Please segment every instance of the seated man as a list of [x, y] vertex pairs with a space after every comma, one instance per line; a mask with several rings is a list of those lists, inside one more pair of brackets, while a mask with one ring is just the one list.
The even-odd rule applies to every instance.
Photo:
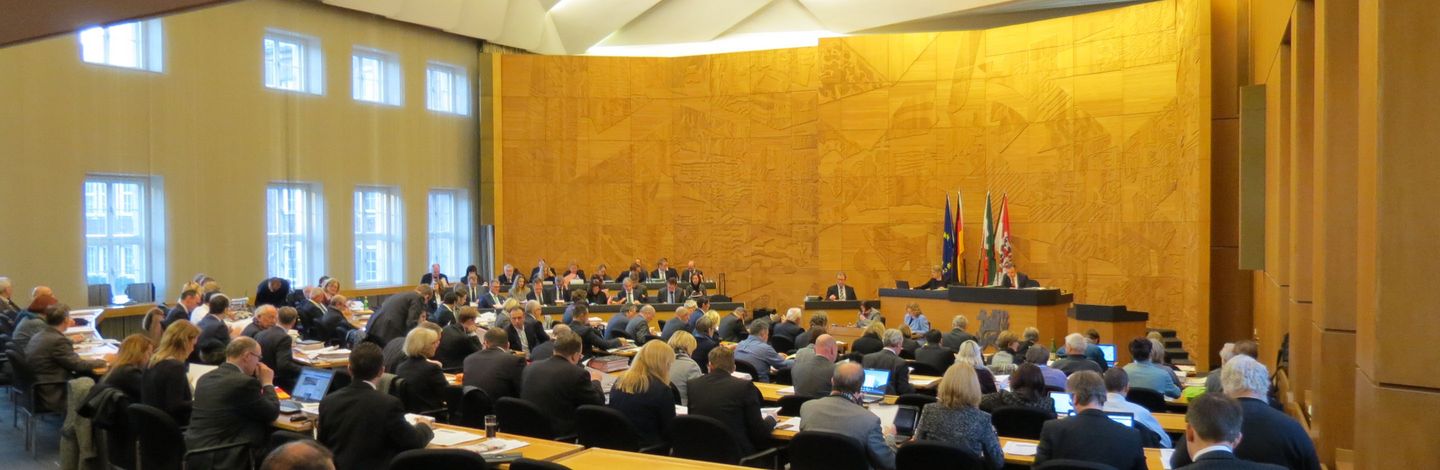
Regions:
[[1150, 359], [1153, 348], [1152, 342], [1148, 338], [1140, 337], [1131, 341], [1129, 345], [1129, 351], [1133, 358], [1133, 362], [1123, 367], [1128, 376], [1131, 386], [1156, 391], [1172, 398], [1179, 398], [1182, 390], [1175, 384], [1174, 374], [1169, 367], [1152, 363]]
[[[229, 342], [223, 353], [225, 362], [199, 378], [195, 386], [190, 423], [186, 435], [186, 445], [190, 450], [240, 442], [248, 444], [243, 452], [258, 452], [263, 450], [273, 429], [273, 422], [279, 415], [279, 404], [273, 383], [274, 371], [261, 362], [262, 352], [259, 344], [253, 339], [242, 336]], [[234, 469], [248, 469], [248, 462], [259, 461], [253, 453], [249, 460], [239, 452], [217, 452], [192, 458], [189, 463], [197, 468]]]
[[197, 324], [201, 331], [189, 361], [190, 363], [219, 364], [224, 360], [224, 352], [231, 339], [230, 329], [225, 320], [230, 316], [230, 300], [224, 295], [217, 294], [212, 296], [208, 303], [209, 311]]
[[352, 332], [358, 330], [352, 320], [352, 315], [349, 309], [348, 299], [341, 295], [335, 295], [330, 297], [326, 312], [320, 323], [321, 333], [326, 340], [332, 340], [341, 341], [342, 347], [353, 343], [351, 336], [357, 334]]
[[974, 341], [978, 344], [980, 343], [979, 339], [967, 332], [968, 320], [964, 315], [956, 315], [952, 320], [952, 330], [944, 334], [944, 336], [941, 342], [941, 346], [953, 352], [958, 352], [962, 344], [966, 341]]
[[526, 364], [525, 359], [510, 352], [508, 336], [503, 329], [493, 327], [485, 331], [482, 341], [484, 348], [467, 356], [463, 362], [463, 385], [468, 386], [475, 386], [485, 391], [492, 403], [503, 397], [519, 397], [522, 374]]
[[787, 310], [780, 323], [775, 325], [772, 332], [773, 336], [784, 337], [794, 342], [806, 331], [798, 324], [801, 318], [802, 310], [797, 307], [792, 307]]
[[1066, 382], [1066, 376], [1064, 372], [1053, 368], [1047, 365], [1049, 358], [1049, 350], [1043, 346], [1037, 344], [1029, 348], [1026, 352], [1025, 362], [1036, 365], [1040, 370], [1044, 379], [1046, 388], [1052, 388], [1064, 390]]
[[633, 277], [627, 277], [623, 282], [623, 287], [617, 291], [616, 295], [610, 299], [610, 304], [639, 304], [647, 302], [646, 295], [643, 286], [637, 286], [637, 280]]
[[182, 319], [188, 320], [191, 316], [191, 312], [200, 305], [200, 295], [198, 291], [194, 289], [187, 289], [182, 292], [179, 300], [175, 306], [170, 309], [162, 323], [162, 328], [168, 328], [170, 324]]
[[[108, 354], [105, 359], [83, 360], [74, 350], [73, 342], [64, 334], [65, 330], [73, 326], [74, 322], [70, 317], [70, 308], [64, 304], [54, 304], [46, 307], [43, 317], [46, 326], [38, 331], [29, 341], [24, 350], [25, 358], [36, 377], [36, 382], [64, 382], [70, 380], [74, 374], [92, 375], [94, 369], [105, 367], [108, 361], [114, 359], [114, 354]], [[65, 408], [64, 398], [65, 386], [48, 386], [40, 388], [39, 398], [46, 408], [60, 410]]]
[[811, 315], [809, 322], [809, 329], [795, 338], [795, 347], [802, 348], [813, 343], [818, 337], [827, 333], [828, 325], [828, 314], [824, 312], [818, 312]]
[[1186, 416], [1185, 449], [1189, 450], [1192, 463], [1184, 468], [1198, 470], [1282, 470], [1286, 468], [1273, 464], [1257, 463], [1239, 459], [1234, 451], [1242, 437], [1243, 408], [1239, 402], [1221, 393], [1207, 393], [1190, 400]]
[[[293, 343], [289, 331], [295, 327], [298, 320], [298, 314], [295, 308], [287, 306], [279, 309], [278, 322], [256, 335], [255, 339], [261, 347], [262, 353], [262, 362], [275, 372], [275, 384], [285, 390], [294, 390], [295, 383], [301, 372], [302, 367], [293, 357]], [[263, 307], [273, 311], [275, 307], [267, 305]]]
[[787, 369], [793, 364], [793, 360], [787, 360], [785, 356], [777, 352], [768, 343], [768, 325], [760, 321], [751, 325], [749, 336], [735, 346], [735, 360], [743, 361], [754, 367], [759, 376], [754, 379], [761, 382], [768, 382], [771, 368], [780, 369]]
[[1028, 276], [1023, 273], [1018, 273], [1012, 260], [1007, 259], [1002, 264], [1002, 268], [1003, 272], [999, 286], [1005, 288], [1016, 289], [1034, 286], [1038, 286], [1038, 283], [1033, 283]]
[[276, 306], [270, 305], [260, 305], [255, 311], [251, 323], [244, 328], [242, 335], [253, 339], [261, 332], [266, 330], [272, 327], [276, 324], [278, 311]]
[[941, 346], [942, 338], [941, 330], [933, 329], [925, 333], [926, 344], [918, 349], [915, 353], [915, 361], [918, 363], [923, 363], [933, 368], [942, 375], [955, 360], [955, 352], [949, 350]]
[[333, 453], [324, 446], [310, 439], [301, 439], [279, 446], [266, 456], [260, 467], [261, 470], [336, 470]]
[[435, 323], [443, 328], [449, 325], [455, 321], [455, 314], [464, 298], [463, 290], [453, 289], [446, 289], [444, 293], [440, 295], [441, 301], [436, 307], [433, 313], [429, 314], [428, 320]]
[[597, 370], [577, 365], [582, 356], [580, 340], [572, 334], [556, 339], [553, 356], [547, 359], [538, 360], [525, 368], [522, 378], [521, 398], [537, 406], [551, 418], [554, 430], [559, 435], [570, 435], [576, 432], [575, 410], [582, 405], [603, 405], [605, 400], [600, 383], [601, 373]]
[[424, 448], [433, 437], [433, 432], [426, 423], [412, 424], [406, 420], [404, 407], [400, 398], [378, 391], [377, 385], [384, 371], [380, 349], [372, 343], [365, 342], [356, 346], [350, 354], [348, 368], [354, 379], [350, 385], [326, 395], [319, 404], [319, 420], [325, 424], [319, 427], [318, 440], [334, 451], [336, 467], [342, 469], [385, 469], [396, 454], [407, 450]]
[[[1288, 415], [1271, 407], [1266, 400], [1270, 383], [1268, 371], [1264, 365], [1247, 356], [1235, 356], [1222, 367], [1221, 373], [1226, 395], [1237, 400], [1242, 407], [1243, 421], [1241, 432], [1242, 438], [1234, 450], [1235, 456], [1244, 460], [1279, 465], [1290, 469], [1315, 470], [1321, 467], [1312, 441], [1302, 426]], [[1172, 467], [1177, 468], [1191, 464], [1191, 457], [1186, 449], [1187, 443], [1180, 443], [1171, 459]]]
[[656, 313], [654, 307], [650, 305], [644, 305], [639, 310], [639, 314], [630, 318], [625, 328], [626, 332], [637, 345], [642, 345], [652, 339], [656, 338], [651, 332], [650, 321], [652, 321]]
[[904, 338], [898, 329], [886, 329], [882, 335], [883, 348], [879, 351], [867, 354], [863, 358], [862, 363], [866, 369], [878, 369], [891, 371], [889, 383], [886, 389], [886, 394], [893, 395], [913, 394], [915, 390], [909, 379], [909, 366], [905, 359], [899, 357]]
[[688, 381], [685, 389], [688, 394], [689, 414], [710, 417], [718, 420], [741, 437], [741, 455], [752, 454], [757, 447], [765, 446], [776, 423], [774, 417], [762, 416], [759, 390], [752, 382], [734, 377], [734, 355], [728, 348], [713, 348], [708, 356], [708, 373]]
[[571, 329], [582, 341], [582, 354], [587, 357], [598, 354], [603, 355], [605, 351], [623, 346], [622, 340], [617, 338], [606, 339], [604, 333], [604, 327], [597, 317], [593, 324], [587, 316], [589, 312], [587, 304], [577, 304], [574, 316], [569, 324]]
[[631, 319], [635, 316], [638, 310], [638, 305], [634, 304], [627, 304], [620, 307], [620, 311], [613, 314], [606, 326], [605, 333], [605, 338], [614, 338], [621, 337], [622, 333], [628, 336], [627, 328]]
[[667, 304], [676, 304], [683, 303], [686, 297], [683, 292], [679, 287], [678, 282], [678, 278], [674, 277], [670, 277], [666, 279], [666, 286], [657, 293], [656, 303]]
[[830, 334], [820, 335], [813, 346], [813, 354], [803, 355], [797, 352], [792, 372], [792, 378], [796, 395], [818, 397], [829, 395], [831, 391], [831, 380], [833, 376], [837, 354], [837, 347], [835, 339]]
[[733, 342], [740, 342], [746, 338], [746, 326], [749, 322], [747, 316], [747, 311], [742, 307], [738, 307], [729, 315], [727, 315], [721, 319], [718, 328], [718, 335], [722, 341]]
[[[1126, 397], [1129, 391], [1129, 377], [1125, 370], [1118, 368], [1112, 368], [1103, 374], [1107, 395], [1103, 410], [1108, 411], [1132, 413], [1137, 424], [1141, 425], [1155, 436], [1155, 442], [1146, 442], [1147, 447], [1153, 447], [1157, 445], [1162, 448], [1170, 448], [1172, 444], [1171, 438], [1149, 410], [1142, 406], [1129, 402]], [[1143, 435], [1141, 441], [1147, 441]]]
[[675, 316], [670, 320], [665, 322], [659, 339], [668, 342], [672, 335], [678, 332], [683, 333], [688, 333], [692, 330], [686, 320], [689, 316], [690, 309], [683, 305], [676, 308]]
[[846, 435], [860, 443], [867, 453], [869, 467], [888, 470], [895, 469], [894, 426], [882, 426], [879, 417], [861, 405], [861, 388], [864, 378], [863, 368], [859, 364], [848, 362], [836, 366], [832, 381], [831, 395], [806, 402], [801, 407], [801, 431], [821, 431]]
[[1080, 371], [1092, 371], [1098, 374], [1103, 373], [1101, 366], [1090, 359], [1085, 358], [1084, 352], [1088, 343], [1084, 337], [1076, 332], [1065, 337], [1066, 356], [1057, 360], [1050, 364], [1051, 368], [1059, 369], [1068, 376]]
[[1140, 435], [1136, 430], [1111, 420], [1102, 409], [1106, 400], [1106, 390], [1104, 381], [1098, 372], [1086, 370], [1071, 375], [1067, 380], [1067, 392], [1072, 396], [1076, 415], [1065, 419], [1049, 420], [1044, 423], [1034, 459], [1037, 466], [1051, 459], [1068, 459], [1105, 464], [1119, 470], [1145, 470], [1147, 466]]
[[549, 341], [549, 337], [545, 334], [543, 329], [538, 322], [531, 319], [524, 313], [523, 307], [517, 304], [508, 308], [506, 312], [509, 317], [510, 321], [504, 328], [511, 342], [510, 346], [512, 350], [522, 351], [528, 356], [531, 349], [543, 342]]
[[442, 328], [440, 343], [437, 349], [435, 357], [447, 369], [460, 368], [467, 357], [481, 348], [480, 340], [474, 335], [478, 310], [473, 307], [465, 306], [459, 308], [455, 316], [454, 322]]
[[488, 292], [479, 296], [478, 301], [479, 308], [484, 309], [499, 309], [503, 304], [504, 299], [501, 293], [502, 280], [496, 280], [488, 283]]
[[857, 300], [855, 291], [853, 287], [846, 285], [847, 276], [842, 272], [836, 274], [836, 284], [828, 287], [825, 296], [826, 300], [836, 301]]
[[[1237, 341], [1229, 349], [1223, 348], [1220, 352], [1221, 366], [1232, 358], [1243, 355], [1258, 359], [1258, 343], [1253, 340], [1246, 339]], [[1221, 369], [1217, 368], [1209, 373], [1206, 377], [1205, 385], [1207, 393], [1224, 393], [1223, 383], [1221, 380]]]

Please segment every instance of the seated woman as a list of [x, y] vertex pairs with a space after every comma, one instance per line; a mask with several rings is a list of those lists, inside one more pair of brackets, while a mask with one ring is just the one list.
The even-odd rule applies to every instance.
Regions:
[[1004, 330], [997, 337], [996, 343], [997, 351], [991, 358], [990, 371], [996, 375], [1004, 375], [1013, 372], [1017, 366], [1019, 362], [1023, 362], [1023, 356], [1017, 356], [1017, 348], [1020, 343], [1017, 336], [1009, 330]]
[[445, 408], [444, 394], [448, 384], [440, 363], [432, 359], [439, 345], [439, 334], [428, 328], [415, 328], [409, 332], [405, 338], [404, 347], [406, 358], [396, 369], [396, 377], [405, 380], [403, 399], [407, 412], [421, 412], [437, 410]]
[[884, 323], [872, 322], [865, 330], [861, 337], [854, 341], [851, 348], [851, 353], [863, 355], [876, 352], [884, 348], [881, 336], [886, 329]]
[[924, 283], [914, 287], [911, 289], [922, 290], [940, 289], [946, 287], [946, 284], [943, 279], [942, 274], [942, 270], [938, 265], [931, 268], [931, 277]]
[[1054, 402], [1048, 395], [1043, 374], [1036, 364], [1024, 363], [1019, 366], [1009, 376], [1010, 389], [985, 395], [982, 399], [979, 406], [981, 410], [991, 413], [998, 409], [1008, 407], [1023, 407], [1036, 409], [1045, 412], [1051, 416], [1055, 417]]
[[685, 296], [688, 298], [702, 297], [707, 295], [703, 281], [703, 277], [698, 271], [691, 274], [689, 280], [684, 286]]
[[677, 391], [680, 398], [680, 405], [688, 404], [688, 397], [686, 385], [689, 380], [705, 374], [690, 355], [695, 351], [697, 344], [694, 336], [683, 330], [675, 332], [668, 342], [675, 354], [675, 360], [670, 368], [669, 381]]
[[956, 359], [956, 364], [966, 363], [975, 368], [982, 394], [986, 394], [995, 393], [997, 389], [994, 376], [986, 367], [984, 363], [980, 348], [976, 342], [972, 340], [966, 340], [961, 346]]
[[977, 380], [976, 369], [957, 362], [946, 371], [938, 387], [938, 402], [924, 405], [913, 439], [937, 441], [967, 449], [975, 455], [980, 456], [989, 468], [1000, 469], [1004, 464], [1004, 456], [989, 414], [976, 408], [981, 396]]
[[609, 297], [608, 293], [605, 291], [603, 281], [597, 278], [593, 278], [590, 282], [588, 290], [586, 292], [586, 301], [592, 305], [604, 305], [608, 303]]
[[608, 276], [607, 269], [607, 264], [602, 263], [597, 266], [596, 271], [590, 278], [592, 282], [598, 280], [603, 283], [604, 282], [608, 282], [612, 279]]
[[132, 334], [125, 338], [108, 373], [102, 378], [101, 383], [109, 385], [122, 391], [135, 403], [140, 402], [142, 395], [144, 373], [154, 349], [154, 342], [144, 334]]
[[510, 297], [512, 299], [517, 299], [523, 301], [528, 299], [531, 293], [531, 289], [528, 285], [528, 280], [523, 276], [517, 276], [513, 285], [509, 291]]
[[669, 427], [675, 416], [675, 407], [669, 380], [670, 369], [675, 359], [675, 352], [670, 346], [657, 340], [648, 341], [634, 359], [630, 368], [613, 386], [610, 392], [609, 406], [629, 418], [639, 432], [643, 446], [650, 446], [663, 442], [664, 433]]
[[187, 359], [195, 348], [200, 332], [199, 328], [187, 320], [177, 320], [168, 327], [163, 334], [158, 348], [149, 361], [149, 366], [142, 374], [141, 399], [142, 403], [166, 411], [179, 424], [183, 426], [189, 423], [192, 400], [192, 392], [189, 381]]
[[164, 331], [164, 320], [166, 316], [166, 311], [158, 307], [154, 307], [149, 310], [142, 319], [141, 324], [142, 333], [146, 338], [150, 340], [152, 346], [159, 341]]

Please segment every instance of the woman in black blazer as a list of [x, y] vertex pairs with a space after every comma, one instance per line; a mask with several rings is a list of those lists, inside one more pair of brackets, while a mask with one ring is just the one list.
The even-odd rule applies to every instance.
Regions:
[[439, 346], [439, 335], [434, 331], [427, 328], [416, 328], [405, 337], [404, 348], [407, 357], [396, 370], [396, 376], [405, 380], [403, 399], [407, 412], [421, 412], [437, 410], [445, 408], [444, 394], [448, 384], [440, 363], [431, 359]]
[[852, 353], [863, 355], [879, 351], [885, 347], [881, 337], [885, 330], [885, 326], [878, 322], [873, 322], [865, 331], [862, 336], [854, 341], [851, 347]]
[[692, 298], [706, 295], [706, 290], [703, 283], [703, 277], [699, 272], [695, 272], [690, 277], [689, 281], [685, 286], [685, 294], [687, 298]]
[[120, 390], [137, 403], [141, 401], [143, 384], [143, 374], [154, 348], [154, 343], [146, 336], [142, 334], [133, 334], [125, 338], [121, 344], [115, 360], [112, 364], [109, 372], [102, 378], [101, 383], [109, 385]]
[[145, 404], [166, 411], [179, 425], [184, 426], [189, 423], [192, 399], [192, 393], [188, 376], [188, 364], [186, 360], [194, 349], [200, 332], [198, 327], [186, 320], [178, 320], [170, 325], [162, 336], [158, 349], [150, 359], [149, 366], [142, 374], [141, 401]]
[[604, 305], [608, 303], [608, 295], [604, 290], [603, 282], [597, 278], [591, 280], [589, 287], [586, 293], [586, 297], [587, 302], [593, 305]]
[[610, 391], [609, 406], [629, 418], [640, 434], [643, 446], [649, 446], [663, 442], [667, 431], [675, 416], [674, 396], [669, 383], [669, 370], [675, 359], [674, 351], [668, 344], [651, 339], [634, 358], [631, 368], [612, 386]]

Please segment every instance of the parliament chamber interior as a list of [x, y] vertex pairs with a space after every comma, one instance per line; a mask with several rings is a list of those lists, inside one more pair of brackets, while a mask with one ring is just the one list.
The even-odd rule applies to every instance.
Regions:
[[62, 2], [0, 1], [0, 221], [0, 388], [0, 467], [20, 469], [795, 469], [1364, 469], [1437, 467], [1440, 451], [1426, 435], [1439, 424], [1440, 376], [1424, 372], [1439, 360], [1431, 280], [1440, 274], [1440, 214], [1425, 203], [1440, 184], [1439, 98], [1440, 2], [1370, 0], [79, 0]]

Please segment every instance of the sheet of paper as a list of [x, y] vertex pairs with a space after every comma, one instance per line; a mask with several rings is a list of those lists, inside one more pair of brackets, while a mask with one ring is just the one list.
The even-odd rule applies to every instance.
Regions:
[[799, 431], [800, 429], [801, 418], [797, 417], [790, 417], [778, 422], [776, 428], [776, 429], [793, 431]]
[[512, 451], [529, 445], [529, 443], [523, 441], [495, 438], [493, 439], [487, 439], [478, 443], [462, 447], [464, 449], [483, 454], [502, 453]]
[[791, 395], [795, 394], [795, 387], [791, 386], [787, 386], [776, 391], [780, 395]]
[[1011, 441], [1004, 444], [1003, 450], [1007, 455], [1026, 456], [1034, 456], [1037, 452], [1037, 444], [1033, 443], [1028, 443]]
[[209, 372], [217, 368], [217, 366], [198, 364], [189, 364], [187, 375], [193, 392], [200, 377]]
[[484, 438], [484, 434], [477, 434], [444, 428], [434, 428], [434, 437], [431, 441], [432, 445], [447, 447]]
[[1163, 469], [1168, 470], [1172, 469], [1171, 463], [1171, 459], [1175, 449], [1160, 449], [1159, 452], [1162, 463]]
[[675, 405], [675, 411], [677, 416], [682, 415], [688, 415], [688, 407], [683, 405]]

